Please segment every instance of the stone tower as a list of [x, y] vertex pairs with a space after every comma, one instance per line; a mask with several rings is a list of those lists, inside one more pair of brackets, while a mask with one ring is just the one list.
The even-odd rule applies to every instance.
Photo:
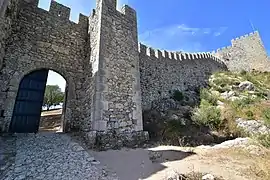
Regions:
[[263, 44], [263, 42], [258, 31], [256, 31], [249, 34], [247, 34], [231, 40], [231, 46], [225, 47], [226, 48], [221, 48], [214, 52], [213, 51], [213, 55], [214, 55], [223, 61], [227, 65], [229, 70], [234, 71], [239, 71], [243, 70], [250, 71], [254, 69], [254, 70], [263, 71], [270, 71], [269, 65], [270, 65], [266, 50]]
[[93, 79], [92, 92], [91, 120], [93, 123], [93, 130], [97, 131], [102, 140], [106, 144], [113, 140], [106, 137], [113, 137], [111, 136], [106, 136], [107, 132], [118, 134], [123, 137], [136, 136], [144, 136], [142, 122], [141, 97], [140, 84], [139, 61], [138, 46], [136, 11], [126, 5], [122, 7], [121, 12], [116, 10], [117, 0], [97, 0], [97, 6], [90, 19], [90, 46], [91, 52], [90, 61], [92, 64], [92, 75]]

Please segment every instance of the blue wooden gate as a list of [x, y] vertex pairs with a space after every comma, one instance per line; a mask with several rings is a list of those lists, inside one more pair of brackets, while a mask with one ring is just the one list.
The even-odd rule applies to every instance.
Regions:
[[15, 104], [12, 118], [10, 126], [10, 132], [15, 133], [34, 133], [38, 132], [41, 113], [44, 96], [46, 85], [47, 78], [48, 74], [48, 70], [44, 69], [35, 71], [27, 75], [21, 80], [18, 91]]

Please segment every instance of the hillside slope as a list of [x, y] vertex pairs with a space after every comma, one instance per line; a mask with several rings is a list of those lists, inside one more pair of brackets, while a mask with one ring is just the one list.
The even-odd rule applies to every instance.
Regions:
[[[270, 146], [270, 73], [266, 72], [262, 73], [254, 71], [252, 72], [241, 72], [237, 73], [229, 72], [218, 72], [209, 77], [209, 86], [206, 88], [202, 88], [196, 97], [189, 97], [183, 92], [175, 91], [172, 99], [178, 104], [177, 108], [164, 110], [154, 109], [143, 113], [144, 119], [145, 130], [149, 131], [151, 139], [165, 144], [182, 145], [190, 145], [194, 146], [204, 144], [219, 143], [233, 138], [250, 136], [255, 137], [260, 140], [263, 145]], [[186, 100], [191, 98], [199, 100], [193, 104], [186, 103]]]

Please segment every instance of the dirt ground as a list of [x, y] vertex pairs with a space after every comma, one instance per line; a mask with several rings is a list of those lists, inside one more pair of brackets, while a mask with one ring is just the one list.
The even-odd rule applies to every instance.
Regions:
[[[235, 140], [220, 146], [219, 144], [217, 147], [203, 146], [193, 148], [187, 147], [165, 146], [161, 146], [145, 149], [130, 149], [112, 150], [100, 152], [89, 150], [89, 151], [101, 164], [106, 166], [106, 170], [117, 175], [122, 180], [166, 180], [174, 174], [187, 174], [193, 172], [199, 172], [205, 174], [209, 173], [217, 177], [221, 177], [226, 180], [270, 180], [270, 150], [253, 143], [243, 144], [239, 143]], [[58, 131], [61, 125], [61, 110], [55, 110], [53, 111], [47, 111], [42, 113], [40, 131]]]
[[[149, 149], [131, 149], [113, 150], [102, 152], [94, 152], [94, 157], [104, 165], [105, 165], [112, 171], [114, 171], [121, 180], [166, 180], [174, 174], [174, 173], [185, 174], [193, 172], [199, 172], [205, 174], [210, 173], [216, 177], [220, 177], [226, 180], [266, 180], [270, 179], [270, 151], [260, 146], [247, 145], [245, 148], [241, 147], [236, 147], [208, 148], [200, 147], [194, 148], [167, 146], [161, 146]], [[249, 147], [256, 151], [250, 151]]]
[[55, 109], [57, 110], [43, 111], [41, 114], [41, 116], [56, 115], [62, 114], [62, 109]]
[[58, 110], [44, 111], [41, 114], [41, 116], [39, 130], [39, 132], [61, 132], [62, 114], [62, 109], [56, 109]]

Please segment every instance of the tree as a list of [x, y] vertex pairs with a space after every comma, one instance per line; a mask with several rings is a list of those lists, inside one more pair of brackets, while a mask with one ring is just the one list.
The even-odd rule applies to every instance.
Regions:
[[46, 106], [48, 111], [51, 106], [59, 105], [62, 101], [63, 104], [64, 100], [64, 92], [62, 92], [60, 87], [57, 85], [47, 85], [45, 91], [44, 99], [43, 102], [43, 106]]

